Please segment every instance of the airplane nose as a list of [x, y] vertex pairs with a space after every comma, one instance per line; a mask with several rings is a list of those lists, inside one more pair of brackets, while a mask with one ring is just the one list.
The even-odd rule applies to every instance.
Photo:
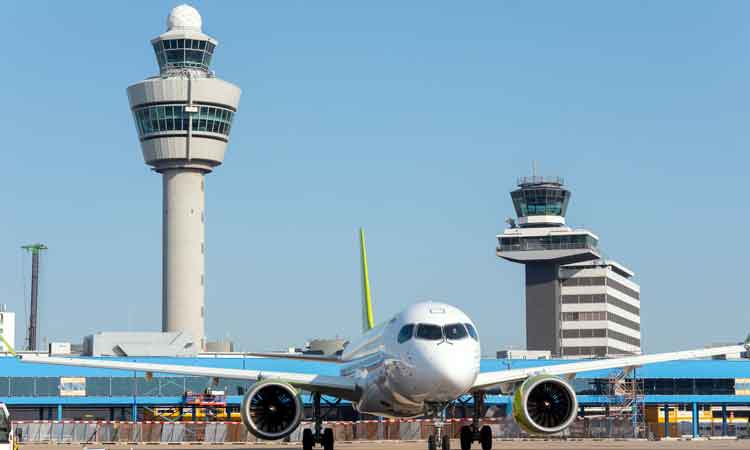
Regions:
[[474, 382], [478, 372], [474, 352], [470, 349], [464, 346], [452, 345], [448, 343], [443, 343], [439, 345], [439, 351], [435, 353], [435, 357], [430, 365], [430, 369], [433, 373], [431, 378], [435, 381], [435, 391], [448, 397], [454, 397], [452, 399], [465, 393], [470, 389]]

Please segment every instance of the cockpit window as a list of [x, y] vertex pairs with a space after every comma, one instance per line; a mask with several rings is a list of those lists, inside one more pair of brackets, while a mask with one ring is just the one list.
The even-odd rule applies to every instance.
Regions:
[[402, 327], [398, 335], [397, 339], [398, 343], [403, 343], [411, 339], [413, 335], [414, 328], [414, 324], [407, 324]]
[[417, 330], [416, 334], [417, 338], [428, 340], [443, 340], [443, 334], [441, 326], [431, 324], [420, 324], [417, 326]]
[[444, 332], [446, 339], [451, 340], [458, 340], [463, 339], [467, 337], [467, 332], [463, 324], [457, 323], [455, 324], [449, 324], [444, 326]]
[[478, 341], [478, 335], [475, 329], [472, 324], [468, 323], [465, 324], [465, 325], [471, 338], [475, 340], [476, 341]]

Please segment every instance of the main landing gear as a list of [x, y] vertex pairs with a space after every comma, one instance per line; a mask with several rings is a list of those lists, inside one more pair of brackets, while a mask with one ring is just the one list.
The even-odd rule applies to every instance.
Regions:
[[473, 392], [473, 417], [472, 424], [468, 426], [463, 426], [460, 431], [460, 440], [461, 450], [470, 450], [473, 442], [478, 441], [481, 445], [482, 450], [491, 450], [493, 441], [492, 428], [486, 425], [480, 428], [481, 414], [484, 402], [484, 392]]
[[320, 444], [324, 450], [334, 450], [334, 438], [333, 429], [329, 428], [322, 429], [323, 419], [321, 407], [321, 393], [313, 393], [313, 414], [315, 423], [314, 426], [314, 431], [308, 428], [303, 430], [302, 439], [302, 444], [303, 450], [312, 450], [315, 444]]

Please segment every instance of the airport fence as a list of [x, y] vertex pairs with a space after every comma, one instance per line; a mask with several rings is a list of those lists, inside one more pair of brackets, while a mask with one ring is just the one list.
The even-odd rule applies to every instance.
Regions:
[[[260, 441], [248, 431], [241, 422], [173, 422], [151, 421], [134, 422], [122, 421], [18, 421], [14, 423], [21, 443], [188, 443], [192, 442], [209, 443], [243, 443]], [[336, 441], [368, 441], [401, 440], [406, 441], [425, 440], [433, 431], [434, 423], [430, 420], [374, 420], [351, 422], [326, 422], [324, 426], [333, 428]], [[626, 419], [586, 418], [576, 420], [570, 428], [556, 438], [654, 438], [647, 426], [645, 431], [634, 431], [632, 422]], [[518, 426], [511, 417], [483, 419], [483, 423], [492, 427], [494, 436], [499, 439], [521, 439], [531, 437]], [[470, 419], [452, 419], [445, 423], [444, 432], [457, 439], [461, 426], [472, 423]], [[299, 428], [285, 440], [296, 443], [301, 440], [302, 430], [313, 427], [312, 422], [303, 422]]]

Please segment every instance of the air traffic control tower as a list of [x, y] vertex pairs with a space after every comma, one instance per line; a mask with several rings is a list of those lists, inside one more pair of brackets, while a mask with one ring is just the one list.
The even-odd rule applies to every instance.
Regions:
[[127, 92], [145, 162], [163, 178], [163, 238], [162, 327], [165, 332], [179, 331], [189, 333], [201, 348], [205, 348], [204, 317], [205, 313], [204, 298], [205, 272], [204, 268], [205, 176], [223, 162], [233, 118], [239, 104], [240, 88], [219, 78], [209, 69], [218, 41], [202, 32], [202, 19], [197, 10], [187, 4], [173, 8], [167, 19], [167, 31], [151, 41], [159, 67], [159, 74], [128, 87]]
[[625, 266], [611, 259], [601, 259], [598, 236], [588, 230], [568, 228], [565, 219], [571, 193], [564, 187], [563, 179], [534, 176], [518, 179], [518, 188], [510, 192], [518, 220], [508, 219], [509, 227], [498, 237], [497, 256], [525, 266], [526, 326], [527, 350], [550, 351], [554, 356], [575, 358], [620, 356], [639, 354], [641, 350], [640, 309], [640, 286], [632, 279], [635, 274]]
[[564, 186], [563, 178], [533, 176], [519, 179], [517, 189], [510, 193], [517, 216], [517, 222], [509, 219], [510, 227], [498, 236], [497, 256], [507, 260], [525, 265], [526, 323], [527, 350], [549, 350], [554, 355], [561, 355], [561, 315], [559, 270], [562, 265], [599, 259], [598, 237], [588, 230], [566, 227], [565, 217], [571, 194]]

